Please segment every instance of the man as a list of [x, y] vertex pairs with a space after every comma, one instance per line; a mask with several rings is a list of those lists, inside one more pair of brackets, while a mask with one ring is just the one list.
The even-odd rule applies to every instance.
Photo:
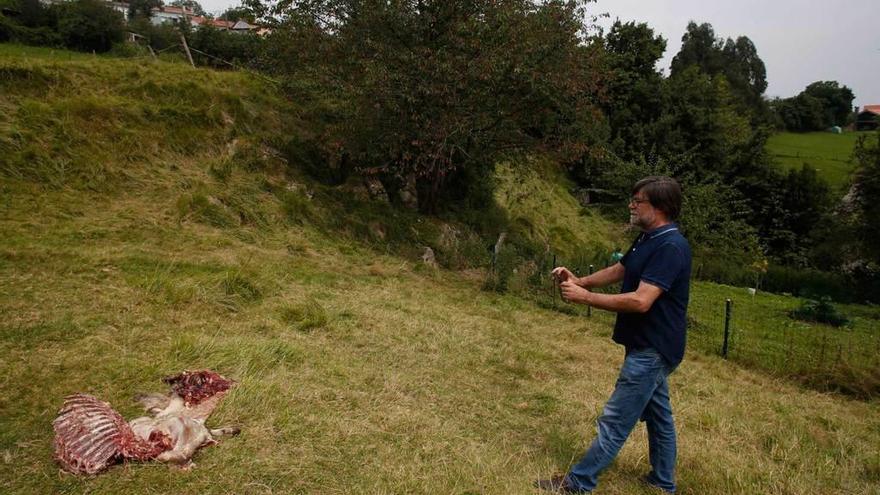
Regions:
[[[598, 420], [597, 436], [583, 457], [566, 475], [536, 482], [539, 488], [567, 493], [586, 493], [595, 488], [598, 476], [613, 460], [639, 419], [646, 422], [649, 439], [649, 454], [652, 470], [642, 480], [669, 493], [675, 492], [674, 470], [676, 455], [676, 436], [670, 403], [667, 377], [677, 366], [684, 356], [691, 261], [690, 247], [675, 223], [681, 208], [681, 188], [675, 180], [667, 177], [652, 176], [635, 183], [629, 205], [631, 223], [641, 229], [641, 233], [619, 262], [588, 277], [575, 277], [566, 267], [556, 267], [552, 273], [560, 282], [563, 298], [570, 302], [584, 304], [618, 313], [612, 340], [626, 347], [625, 359], [614, 390]], [[620, 295], [594, 293], [589, 290], [622, 281]]]

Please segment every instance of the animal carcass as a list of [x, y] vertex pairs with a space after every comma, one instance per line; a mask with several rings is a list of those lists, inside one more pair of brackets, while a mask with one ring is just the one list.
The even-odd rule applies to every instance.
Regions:
[[55, 458], [64, 469], [75, 474], [96, 474], [116, 462], [124, 460], [155, 460], [188, 466], [196, 450], [202, 446], [216, 443], [215, 436], [239, 433], [237, 428], [208, 429], [203, 423], [234, 383], [215, 372], [204, 370], [184, 372], [164, 379], [172, 388], [169, 395], [154, 394], [141, 396], [139, 400], [151, 416], [139, 417], [127, 423], [109, 404], [87, 394], [75, 394], [67, 397], [53, 425], [55, 433]]

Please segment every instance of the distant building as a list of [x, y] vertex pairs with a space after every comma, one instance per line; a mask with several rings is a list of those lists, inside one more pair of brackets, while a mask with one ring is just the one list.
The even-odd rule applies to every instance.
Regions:
[[208, 25], [220, 30], [235, 32], [239, 33], [254, 32], [261, 35], [264, 34], [265, 29], [257, 25], [251, 24], [243, 20], [233, 21], [229, 21], [218, 19], [214, 19], [198, 16], [191, 16], [189, 18], [191, 25], [195, 28]]
[[880, 105], [875, 104], [873, 105], [865, 105], [861, 111], [857, 113], [855, 121], [855, 130], [859, 131], [862, 130], [876, 130], [880, 125]]
[[127, 23], [129, 16], [129, 4], [121, 2], [115, 1], [108, 1], [107, 4], [113, 10], [121, 13]]
[[166, 22], [183, 22], [195, 16], [194, 10], [184, 7], [163, 6], [161, 7], [151, 9], [151, 22], [155, 25], [160, 25]]
[[[257, 25], [251, 24], [243, 20], [231, 21], [210, 18], [196, 15], [192, 9], [184, 7], [167, 6], [160, 7], [151, 9], [151, 22], [155, 25], [160, 25], [167, 22], [189, 22], [193, 28], [209, 25], [220, 30], [236, 32], [254, 32], [261, 35], [266, 34], [267, 29]], [[128, 21], [129, 11], [129, 4], [125, 2], [109, 0], [107, 3], [112, 9], [121, 13], [126, 21]]]
[[[196, 15], [192, 9], [184, 7], [168, 6], [152, 8], [150, 20], [152, 24], [159, 25], [169, 22], [189, 22], [194, 29], [208, 25], [220, 30], [241, 33], [251, 32], [263, 36], [271, 32], [270, 29], [241, 20], [231, 21], [216, 19]], [[105, 2], [109, 8], [120, 13], [127, 23], [129, 20], [130, 4], [124, 1], [108, 0]], [[61, 3], [67, 0], [40, 0], [46, 4]], [[18, 13], [4, 7], [4, 11], [9, 10], [10, 14]]]
[[219, 30], [230, 30], [235, 23], [230, 21], [215, 19], [199, 16], [195, 16], [190, 18], [190, 22], [193, 27], [197, 28], [209, 25]]

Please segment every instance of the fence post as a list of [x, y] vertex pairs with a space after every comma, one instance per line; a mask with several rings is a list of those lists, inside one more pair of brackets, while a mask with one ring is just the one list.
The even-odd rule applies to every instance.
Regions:
[[725, 310], [724, 335], [722, 350], [722, 357], [726, 360], [728, 355], [729, 339], [729, 332], [732, 309], [732, 303], [731, 299], [726, 299]]
[[[594, 269], [594, 265], [590, 264], [588, 270], [588, 276], [593, 274]], [[591, 318], [592, 309], [591, 305], [587, 305], [587, 316]]]

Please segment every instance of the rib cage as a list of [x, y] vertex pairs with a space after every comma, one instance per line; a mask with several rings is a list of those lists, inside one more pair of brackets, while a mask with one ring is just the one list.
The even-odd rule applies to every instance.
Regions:
[[87, 394], [74, 394], [66, 398], [58, 417], [53, 421], [55, 454], [56, 459], [64, 469], [75, 474], [95, 474], [103, 470], [120, 459], [147, 460], [153, 459], [163, 452], [173, 448], [172, 439], [158, 431], [153, 431], [147, 441], [136, 436], [127, 422], [107, 403]]
[[106, 403], [86, 394], [76, 394], [67, 397], [58, 416], [53, 423], [55, 434], [55, 457], [65, 470], [78, 474], [95, 474], [104, 469], [116, 460], [122, 453], [123, 438], [127, 432], [133, 436], [130, 429], [124, 419]]

